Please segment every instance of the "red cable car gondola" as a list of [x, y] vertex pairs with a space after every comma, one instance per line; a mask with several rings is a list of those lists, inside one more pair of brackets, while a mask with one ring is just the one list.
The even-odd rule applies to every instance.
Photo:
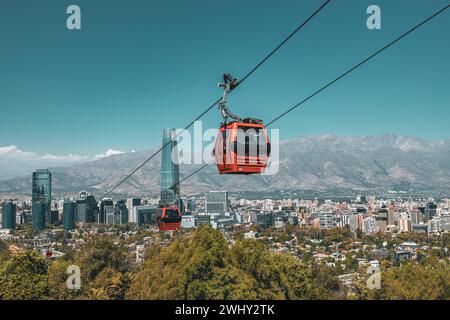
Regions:
[[235, 121], [221, 127], [218, 134], [215, 145], [215, 156], [218, 168], [220, 174], [253, 174], [263, 172], [266, 167], [270, 153], [270, 144], [264, 124], [256, 122], [251, 119], [244, 119], [242, 122]]
[[[219, 105], [224, 121], [219, 130], [214, 149], [214, 154], [220, 174], [252, 174], [261, 173], [265, 170], [270, 154], [270, 143], [264, 126], [262, 120], [250, 118], [242, 119], [236, 116], [229, 111], [226, 104], [228, 95], [237, 85], [237, 80], [232, 78], [230, 74], [224, 74], [224, 84], [219, 84], [220, 87], [224, 87], [224, 94], [222, 100]], [[236, 120], [228, 123], [228, 118]]]
[[167, 207], [160, 207], [158, 211], [157, 222], [158, 222], [159, 230], [162, 231], [172, 231], [180, 229], [182, 217], [181, 214], [179, 207], [175, 206], [169, 206]]

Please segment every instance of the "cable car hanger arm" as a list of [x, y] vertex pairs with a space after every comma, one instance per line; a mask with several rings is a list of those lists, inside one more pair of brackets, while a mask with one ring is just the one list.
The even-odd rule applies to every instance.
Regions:
[[230, 111], [229, 110], [227, 106], [227, 99], [229, 94], [238, 84], [238, 83], [237, 79], [233, 78], [228, 72], [227, 74], [223, 74], [223, 78], [224, 82], [218, 84], [218, 87], [223, 87], [224, 91], [222, 99], [219, 103], [219, 108], [221, 112], [222, 116], [224, 120], [223, 124], [226, 125], [228, 122], [228, 118], [239, 121], [243, 120], [239, 117], [235, 115]]
[[228, 118], [234, 119], [234, 121], [247, 123], [258, 124], [262, 124], [262, 120], [251, 118], [246, 118], [244, 119], [240, 117], [233, 114], [228, 108], [227, 103], [227, 99], [230, 92], [239, 85], [239, 82], [228, 73], [223, 75], [224, 83], [219, 83], [217, 87], [223, 87], [224, 89], [223, 97], [219, 103], [219, 107], [222, 116], [224, 120], [222, 126], [228, 126]]

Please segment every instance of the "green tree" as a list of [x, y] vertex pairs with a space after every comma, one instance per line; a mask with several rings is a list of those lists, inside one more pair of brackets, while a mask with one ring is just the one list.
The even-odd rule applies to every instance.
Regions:
[[134, 275], [127, 297], [134, 299], [296, 299], [309, 298], [311, 282], [309, 270], [299, 260], [289, 255], [277, 255], [269, 252], [266, 246], [254, 240], [247, 240], [239, 241], [230, 249], [229, 245], [220, 232], [208, 226], [203, 226], [194, 232], [191, 238], [182, 237], [165, 247], [154, 247], [147, 252], [146, 260], [141, 270]]
[[75, 264], [79, 266], [84, 280], [89, 283], [94, 280], [101, 271], [107, 267], [109, 267], [119, 271], [127, 271], [129, 265], [125, 249], [119, 245], [115, 245], [113, 241], [106, 236], [99, 236], [87, 242], [81, 250], [75, 255]]
[[226, 241], [219, 231], [215, 230], [208, 226], [203, 226], [195, 231], [190, 239], [182, 238], [177, 239], [166, 247], [156, 247], [147, 252], [146, 261], [142, 269], [134, 276], [128, 297], [138, 299], [219, 299], [252, 297], [251, 292], [247, 289], [251, 284], [251, 280], [230, 264], [230, 252]]
[[313, 283], [312, 288], [313, 294], [313, 298], [322, 300], [327, 299], [340, 299], [345, 298], [341, 289], [341, 285], [337, 277], [338, 275], [336, 268], [331, 268], [326, 266], [322, 264], [317, 263], [313, 265]]
[[385, 271], [382, 270], [381, 277], [381, 288], [377, 290], [368, 290], [364, 283], [361, 283], [357, 286], [358, 290], [359, 299], [394, 300], [446, 300], [450, 299], [450, 269], [447, 263], [443, 260], [439, 261], [436, 259], [428, 259], [422, 263], [418, 263], [413, 261], [404, 264], [399, 268], [392, 268]]
[[48, 268], [47, 263], [43, 257], [37, 256], [37, 254], [33, 252], [25, 252], [23, 253], [15, 254], [5, 263], [0, 271], [0, 299], [12, 299], [21, 300], [26, 299], [31, 300], [46, 299], [48, 295]]
[[233, 260], [238, 267], [249, 275], [253, 277], [257, 285], [256, 292], [258, 299], [310, 299], [311, 275], [307, 267], [303, 266], [299, 260], [291, 256], [283, 254], [278, 255], [269, 253], [267, 248], [256, 240], [246, 240], [237, 243], [232, 249]]
[[72, 299], [78, 299], [81, 295], [82, 291], [75, 289], [69, 289], [67, 286], [67, 280], [70, 275], [67, 272], [68, 267], [74, 263], [65, 259], [60, 259], [52, 262], [49, 267], [48, 277], [49, 295], [49, 299], [63, 300]]
[[125, 274], [113, 269], [114, 268], [107, 267], [100, 272], [91, 286], [89, 296], [90, 299], [101, 300], [120, 300], [124, 299], [126, 293], [129, 287], [130, 283], [130, 279], [128, 274]]
[[9, 252], [7, 244], [4, 241], [0, 240], [0, 269], [1, 269], [3, 265], [10, 257], [10, 252]]

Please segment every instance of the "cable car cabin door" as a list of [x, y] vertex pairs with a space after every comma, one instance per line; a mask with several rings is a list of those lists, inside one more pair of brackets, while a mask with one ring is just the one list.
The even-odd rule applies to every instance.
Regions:
[[230, 145], [231, 138], [230, 133], [233, 131], [229, 129], [230, 125], [226, 126], [220, 127], [217, 137], [214, 150], [214, 156], [215, 156], [218, 168], [220, 174], [227, 173], [232, 173], [233, 169], [233, 163], [236, 161], [233, 161], [233, 153], [231, 152]]

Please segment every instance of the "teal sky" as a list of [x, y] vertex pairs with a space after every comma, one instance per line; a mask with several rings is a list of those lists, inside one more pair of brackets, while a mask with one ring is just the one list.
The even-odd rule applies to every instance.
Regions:
[[[163, 127], [183, 127], [221, 95], [216, 85], [223, 72], [230, 72], [238, 78], [246, 73], [267, 53], [323, 2], [318, 0], [244, 0], [131, 0], [127, 1], [101, 0], [43, 0], [37, 1], [1, 0], [0, 8], [0, 147], [12, 145], [38, 153], [95, 155], [110, 148], [126, 151], [148, 149], [160, 144]], [[370, 62], [276, 123], [272, 128], [280, 128], [280, 139], [323, 133], [350, 135], [379, 135], [387, 132], [438, 140], [450, 138], [450, 40], [450, 10], [442, 14]], [[417, 23], [447, 4], [448, 0], [334, 0], [269, 61], [231, 95], [229, 106], [235, 114], [263, 119], [268, 121]], [[366, 26], [366, 9], [371, 3], [381, 6], [382, 29], [370, 31]], [[81, 7], [82, 29], [71, 31], [66, 28], [66, 9], [72, 3]], [[217, 127], [221, 120], [216, 107], [204, 119], [204, 128]]]

